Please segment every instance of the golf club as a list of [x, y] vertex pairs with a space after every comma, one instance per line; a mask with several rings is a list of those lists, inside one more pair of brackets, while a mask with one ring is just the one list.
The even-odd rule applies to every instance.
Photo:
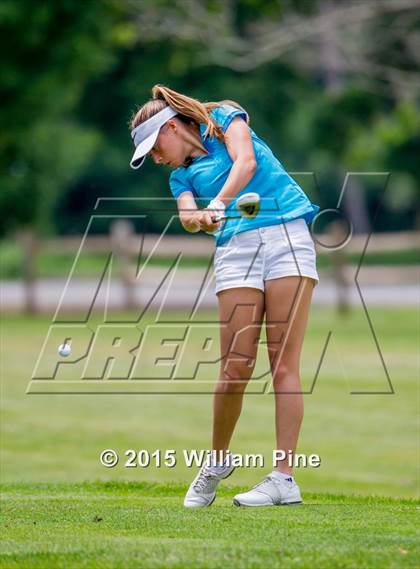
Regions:
[[228, 219], [234, 219], [243, 217], [248, 219], [252, 219], [256, 217], [260, 209], [260, 195], [254, 192], [249, 192], [239, 197], [236, 202], [236, 207], [241, 214], [237, 216], [225, 216], [216, 214], [216, 215], [212, 217], [214, 223], [216, 222]]

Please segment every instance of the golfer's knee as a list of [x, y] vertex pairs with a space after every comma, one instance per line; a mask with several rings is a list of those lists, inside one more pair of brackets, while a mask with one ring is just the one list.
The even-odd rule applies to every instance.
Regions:
[[248, 380], [252, 375], [254, 369], [255, 363], [255, 359], [246, 359], [230, 358], [232, 359], [227, 359], [222, 363], [220, 373], [220, 378], [228, 380]]
[[217, 392], [222, 393], [242, 393], [246, 388], [247, 383], [251, 376], [253, 371], [253, 366], [251, 366], [238, 362], [232, 363], [223, 366], [220, 372], [219, 379], [216, 389]]
[[295, 378], [296, 381], [299, 381], [299, 371], [294, 364], [293, 366], [287, 362], [279, 362], [273, 370], [273, 382], [274, 386], [279, 386], [286, 381], [290, 381], [291, 379]]

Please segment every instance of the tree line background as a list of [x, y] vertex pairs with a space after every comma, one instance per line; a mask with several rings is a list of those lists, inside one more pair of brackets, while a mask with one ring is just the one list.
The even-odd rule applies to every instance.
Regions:
[[[76, 234], [84, 231], [98, 197], [169, 197], [168, 170], [147, 161], [140, 171], [130, 170], [129, 162], [133, 149], [128, 123], [133, 112], [150, 97], [151, 87], [158, 82], [202, 100], [237, 100], [250, 113], [252, 129], [266, 141], [289, 172], [314, 172], [316, 183], [300, 182], [310, 198], [322, 208], [335, 207], [346, 171], [392, 173], [374, 228], [377, 232], [419, 228], [420, 129], [419, 76], [420, 44], [420, 10], [418, 0], [368, 0], [361, 2], [322, 0], [190, 0], [93, 0], [82, 2], [78, 0], [3, 0], [0, 6], [2, 60], [0, 74], [2, 101], [0, 108], [1, 129], [0, 236], [7, 236], [28, 226], [40, 234]], [[370, 230], [382, 186], [374, 176], [355, 183], [344, 204], [358, 231]], [[167, 212], [157, 212], [147, 219], [147, 231], [160, 232], [168, 222]], [[140, 201], [130, 204], [130, 214], [146, 212]]]

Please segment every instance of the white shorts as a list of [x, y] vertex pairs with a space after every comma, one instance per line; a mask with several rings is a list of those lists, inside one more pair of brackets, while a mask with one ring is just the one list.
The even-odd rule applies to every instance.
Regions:
[[315, 286], [319, 280], [316, 265], [316, 253], [314, 243], [306, 222], [302, 217], [294, 220], [276, 225], [259, 228], [242, 232], [235, 235], [222, 245], [216, 248], [214, 259], [215, 285], [215, 294], [225, 289], [243, 287], [250, 287], [265, 290], [265, 281], [286, 276], [294, 276], [309, 277], [316, 280]]

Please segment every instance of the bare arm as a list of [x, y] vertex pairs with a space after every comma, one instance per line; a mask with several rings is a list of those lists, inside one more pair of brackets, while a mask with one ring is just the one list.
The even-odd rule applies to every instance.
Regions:
[[218, 226], [218, 224], [213, 223], [209, 212], [198, 209], [193, 194], [188, 191], [182, 193], [177, 199], [177, 206], [178, 208], [180, 221], [186, 231], [193, 233], [195, 233], [201, 230], [208, 231], [214, 231]]
[[249, 128], [245, 121], [237, 117], [231, 123], [225, 133], [225, 143], [229, 154], [233, 162], [228, 178], [216, 198], [222, 200], [227, 205], [236, 195], [240, 191], [247, 185], [254, 175], [257, 166], [255, 156], [252, 140]]
[[[223, 201], [226, 205], [245, 187], [252, 178], [256, 169], [256, 160], [251, 136], [249, 128], [245, 121], [237, 117], [231, 123], [225, 133], [225, 143], [230, 157], [233, 163], [227, 179], [223, 187], [215, 199]], [[212, 232], [220, 227], [219, 223], [213, 223], [212, 218], [207, 211], [198, 209], [192, 192], [183, 192], [178, 198], [177, 203], [180, 214], [180, 219], [183, 226], [187, 231], [194, 233], [201, 230]]]

